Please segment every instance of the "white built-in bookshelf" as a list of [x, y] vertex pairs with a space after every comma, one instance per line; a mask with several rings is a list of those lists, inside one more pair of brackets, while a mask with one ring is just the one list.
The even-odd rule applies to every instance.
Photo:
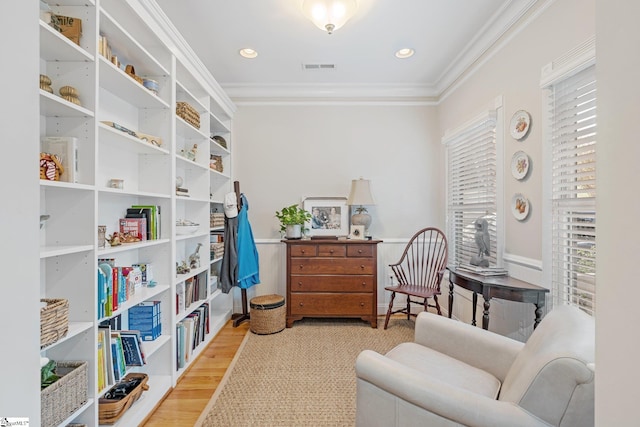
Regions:
[[[74, 172], [74, 182], [40, 180], [40, 213], [51, 216], [40, 230], [40, 298], [69, 300], [69, 331], [65, 337], [41, 349], [41, 356], [58, 361], [88, 361], [88, 402], [60, 424], [79, 423], [98, 426], [98, 400], [112, 385], [99, 386], [98, 364], [98, 326], [120, 315], [123, 329], [127, 329], [127, 311], [138, 303], [160, 300], [162, 333], [156, 340], [142, 342], [147, 364], [127, 370], [149, 374], [149, 388], [115, 425], [138, 425], [176, 383], [183, 372], [231, 316], [233, 303], [231, 294], [220, 293], [215, 282], [222, 259], [213, 255], [210, 245], [223, 230], [222, 226], [211, 227], [210, 214], [212, 210], [220, 212], [225, 194], [232, 191], [231, 158], [231, 122], [235, 108], [211, 76], [174, 31], [168, 19], [153, 1], [123, 0], [70, 0], [61, 2], [48, 2], [53, 13], [82, 19], [82, 35], [79, 46], [40, 19], [40, 72], [51, 79], [53, 93], [40, 89], [40, 137], [76, 138], [76, 166], [67, 164]], [[97, 273], [99, 260], [106, 258], [121, 266], [143, 263], [151, 263], [155, 286], [139, 288], [111, 314], [99, 315]], [[118, 222], [133, 205], [158, 206], [161, 214], [157, 238], [118, 246], [100, 246], [97, 226], [106, 226], [107, 237], [118, 231]], [[180, 360], [181, 327], [194, 313], [207, 318], [208, 328], [186, 360]], [[200, 113], [199, 129], [175, 114], [177, 102], [187, 102]], [[126, 64], [135, 65], [135, 75], [158, 82], [157, 94], [137, 82], [123, 70]], [[184, 274], [177, 274], [177, 265], [188, 260], [199, 246], [200, 262]], [[77, 89], [80, 106], [59, 96], [59, 88], [67, 85]], [[181, 234], [175, 229], [178, 219], [200, 224], [192, 234]], [[195, 283], [199, 288], [188, 303], [179, 304], [181, 293]], [[160, 138], [163, 144], [154, 144], [127, 133], [123, 129]], [[118, 56], [120, 67], [104, 55], [102, 37], [106, 38], [112, 55]], [[177, 178], [188, 191], [188, 197], [176, 193]], [[211, 139], [213, 135], [223, 137], [224, 143]], [[198, 153], [187, 155], [196, 143]], [[221, 166], [212, 167], [213, 155]], [[121, 189], [112, 180], [121, 180]]]

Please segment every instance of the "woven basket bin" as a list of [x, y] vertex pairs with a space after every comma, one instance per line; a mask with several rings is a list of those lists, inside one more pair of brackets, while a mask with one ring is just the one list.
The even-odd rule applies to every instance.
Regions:
[[148, 377], [145, 373], [130, 373], [125, 376], [122, 381], [130, 380], [135, 378], [139, 378], [142, 380], [138, 386], [125, 397], [121, 399], [117, 399], [99, 398], [99, 424], [115, 424], [131, 406], [134, 403], [139, 399], [142, 394], [142, 392], [148, 390], [149, 386], [147, 385]]
[[192, 106], [186, 102], [176, 102], [176, 114], [197, 129], [200, 129], [200, 115], [196, 109]]
[[279, 295], [271, 294], [252, 298], [250, 302], [251, 313], [250, 314], [250, 329], [253, 333], [262, 335], [267, 334], [271, 334], [279, 332], [285, 329], [286, 323], [286, 313], [285, 298]]
[[85, 361], [59, 361], [55, 370], [56, 374], [61, 376], [61, 378], [41, 391], [41, 427], [47, 427], [57, 426], [71, 415], [87, 402], [88, 388], [88, 363]]
[[40, 342], [41, 348], [53, 343], [66, 336], [68, 329], [68, 319], [69, 307], [68, 300], [64, 299], [41, 299], [42, 302], [46, 302], [48, 305], [40, 310], [40, 319], [41, 333]]

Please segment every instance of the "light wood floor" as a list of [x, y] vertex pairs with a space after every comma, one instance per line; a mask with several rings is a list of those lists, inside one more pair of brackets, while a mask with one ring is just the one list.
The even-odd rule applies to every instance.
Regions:
[[176, 386], [146, 420], [143, 427], [182, 427], [193, 426], [218, 386], [245, 336], [249, 329], [249, 322], [244, 322], [234, 328], [231, 319], [213, 339], [179, 380]]

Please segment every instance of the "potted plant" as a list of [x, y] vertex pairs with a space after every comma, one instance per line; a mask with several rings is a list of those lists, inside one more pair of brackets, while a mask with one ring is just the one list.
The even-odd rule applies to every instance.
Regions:
[[292, 206], [285, 207], [280, 211], [276, 211], [275, 215], [281, 223], [280, 231], [285, 233], [285, 237], [288, 239], [300, 239], [302, 236], [302, 228], [305, 223], [311, 220], [311, 214], [307, 211], [301, 208], [296, 204], [290, 205]]

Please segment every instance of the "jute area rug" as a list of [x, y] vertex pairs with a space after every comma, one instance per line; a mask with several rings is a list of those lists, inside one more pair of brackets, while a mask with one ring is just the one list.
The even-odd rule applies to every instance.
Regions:
[[294, 323], [293, 327], [272, 335], [258, 335], [248, 332], [235, 358], [218, 388], [197, 422], [197, 426], [215, 426], [228, 427], [261, 426], [295, 427], [308, 426], [355, 426], [356, 396], [355, 361], [357, 356], [364, 348], [384, 353], [400, 343], [414, 340], [414, 322], [406, 319], [391, 319], [387, 330], [382, 329], [384, 320], [379, 318], [377, 329], [358, 319], [304, 319]]

